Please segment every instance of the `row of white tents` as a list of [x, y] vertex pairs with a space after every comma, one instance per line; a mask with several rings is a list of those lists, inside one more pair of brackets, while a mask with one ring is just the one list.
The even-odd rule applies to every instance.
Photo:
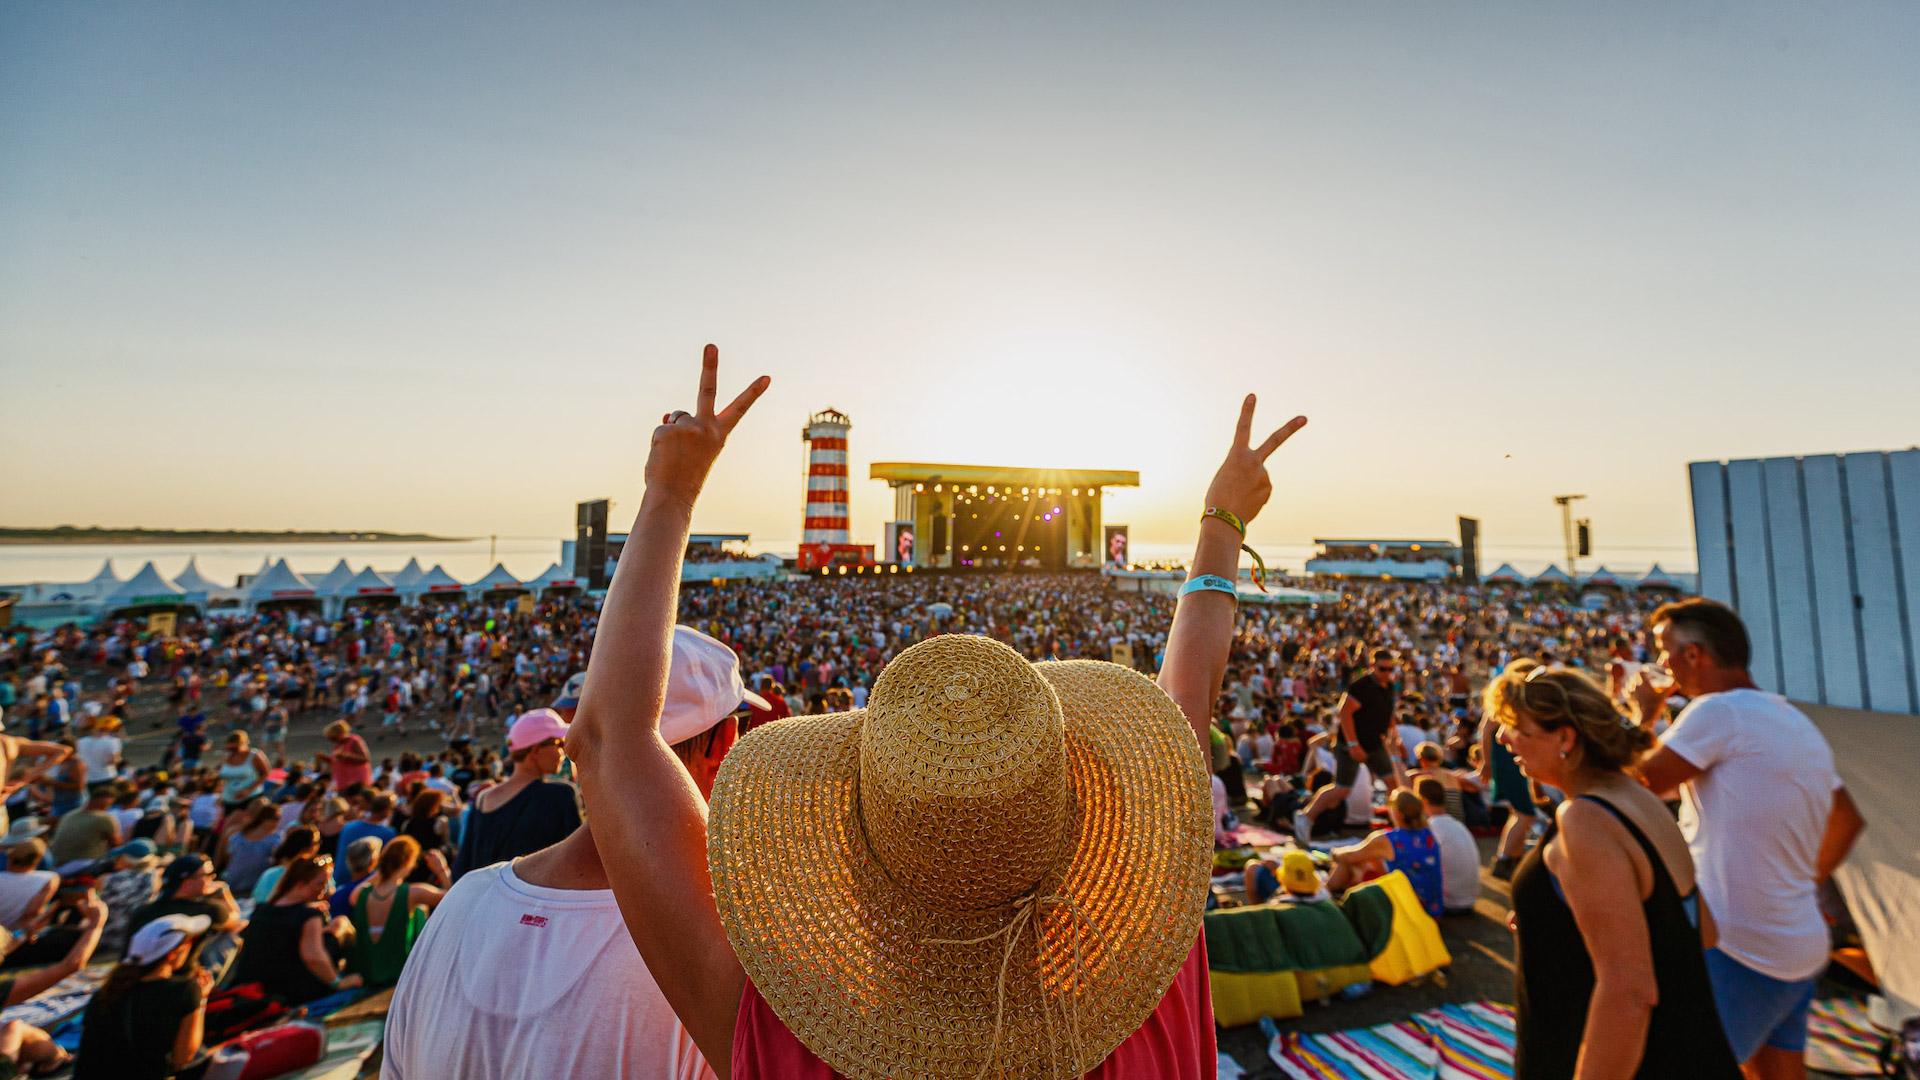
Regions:
[[1492, 572], [1481, 577], [1482, 583], [1491, 585], [1554, 586], [1583, 589], [1662, 590], [1680, 593], [1693, 593], [1697, 591], [1697, 574], [1667, 572], [1656, 563], [1643, 575], [1616, 573], [1603, 566], [1591, 572], [1575, 577], [1556, 565], [1550, 565], [1539, 574], [1529, 575], [1522, 573], [1509, 564], [1504, 563]]
[[384, 573], [365, 565], [356, 571], [343, 558], [322, 575], [301, 575], [283, 559], [263, 563], [261, 569], [233, 586], [222, 586], [204, 576], [193, 559], [169, 581], [150, 560], [129, 579], [120, 579], [109, 559], [91, 579], [79, 583], [29, 585], [22, 588], [16, 613], [29, 617], [39, 610], [83, 620], [176, 609], [255, 611], [277, 605], [318, 606], [327, 617], [336, 617], [354, 603], [417, 603], [444, 598], [458, 600], [525, 594], [541, 595], [585, 588], [585, 581], [563, 571], [557, 562], [537, 577], [522, 581], [499, 564], [474, 582], [462, 583], [438, 564], [424, 570], [414, 558], [396, 572]]

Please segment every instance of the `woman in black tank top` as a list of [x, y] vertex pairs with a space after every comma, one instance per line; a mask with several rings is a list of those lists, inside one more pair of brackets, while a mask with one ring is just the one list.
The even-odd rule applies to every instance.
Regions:
[[[1501, 736], [1530, 778], [1568, 792], [1569, 829], [1581, 839], [1578, 861], [1562, 841], [1557, 821], [1515, 870], [1512, 887], [1516, 948], [1517, 1039], [1514, 1080], [1565, 1080], [1576, 1077], [1585, 1050], [1589, 1069], [1644, 1079], [1737, 1080], [1741, 1076], [1716, 1011], [1701, 938], [1702, 911], [1697, 889], [1682, 897], [1660, 848], [1617, 802], [1648, 798], [1622, 771], [1652, 745], [1652, 735], [1619, 718], [1603, 689], [1582, 673], [1519, 661], [1486, 688], [1486, 712], [1501, 724]], [[1637, 908], [1646, 932], [1653, 986], [1633, 986], [1610, 1013], [1592, 1013], [1596, 988], [1595, 950], [1574, 908], [1591, 923], [1616, 918], [1631, 909], [1616, 894], [1639, 880], [1627, 851], [1585, 807], [1590, 804], [1619, 822], [1649, 863], [1652, 886]], [[1667, 847], [1687, 859], [1674, 823], [1661, 817], [1648, 827], [1672, 830]], [[1595, 929], [1602, 956], [1616, 955], [1623, 937]], [[1550, 849], [1578, 891], [1571, 901], [1548, 861]], [[1643, 1012], [1630, 1003], [1650, 990], [1654, 1004]], [[1588, 1047], [1589, 1023], [1595, 1025], [1594, 1044]], [[1571, 814], [1586, 819], [1576, 830]]]

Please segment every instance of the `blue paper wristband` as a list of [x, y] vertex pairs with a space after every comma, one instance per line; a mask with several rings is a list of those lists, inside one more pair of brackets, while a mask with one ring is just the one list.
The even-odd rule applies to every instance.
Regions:
[[1178, 595], [1183, 597], [1191, 593], [1205, 591], [1215, 591], [1224, 593], [1238, 601], [1238, 592], [1236, 584], [1229, 579], [1218, 575], [1207, 574], [1198, 576], [1186, 582], [1180, 587]]

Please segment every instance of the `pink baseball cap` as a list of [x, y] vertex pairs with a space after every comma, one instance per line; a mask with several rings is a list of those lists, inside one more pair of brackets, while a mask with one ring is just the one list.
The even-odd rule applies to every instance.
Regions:
[[510, 751], [518, 751], [551, 739], [565, 739], [570, 725], [551, 708], [537, 708], [522, 714], [513, 724], [508, 735], [508, 746]]

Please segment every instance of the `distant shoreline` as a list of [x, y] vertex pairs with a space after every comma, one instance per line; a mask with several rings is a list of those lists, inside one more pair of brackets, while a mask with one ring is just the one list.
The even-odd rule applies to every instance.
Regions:
[[429, 534], [373, 531], [329, 531], [183, 530], [88, 527], [24, 528], [0, 527], [0, 545], [90, 545], [113, 544], [327, 543], [458, 542], [471, 538], [434, 536]]

